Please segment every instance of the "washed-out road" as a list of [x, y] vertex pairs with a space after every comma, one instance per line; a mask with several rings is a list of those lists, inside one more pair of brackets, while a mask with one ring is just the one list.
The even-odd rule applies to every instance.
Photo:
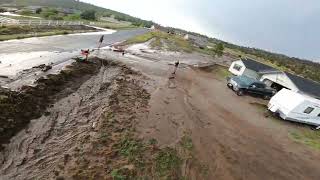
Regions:
[[1, 54], [5, 54], [23, 52], [48, 51], [57, 51], [61, 52], [72, 51], [80, 49], [89, 48], [96, 48], [100, 37], [103, 35], [105, 36], [103, 45], [105, 46], [113, 43], [120, 42], [137, 35], [142, 34], [148, 31], [147, 29], [134, 29], [134, 30], [106, 31], [90, 33], [73, 34], [67, 35], [50, 36], [46, 37], [34, 38], [30, 38], [18, 40], [12, 40], [0, 42], [0, 58]]
[[57, 72], [73, 62], [72, 57], [79, 56], [81, 49], [92, 49], [97, 48], [100, 37], [104, 34], [104, 41], [101, 47], [104, 47], [115, 43], [124, 41], [135, 36], [148, 32], [148, 29], [135, 29], [131, 30], [124, 30], [116, 31], [110, 30], [97, 32], [63, 35], [44, 37], [37, 37], [18, 40], [12, 40], [0, 42], [0, 85], [13, 89], [18, 88], [23, 85], [27, 85], [32, 84], [35, 79], [40, 75], [44, 74], [40, 72], [26, 72], [26, 70], [41, 64], [51, 64], [54, 70], [49, 73]]

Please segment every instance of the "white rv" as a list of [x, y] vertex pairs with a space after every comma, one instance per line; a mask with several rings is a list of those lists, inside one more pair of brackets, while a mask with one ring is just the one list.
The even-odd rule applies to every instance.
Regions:
[[317, 129], [320, 129], [320, 100], [313, 98], [309, 96], [305, 95], [286, 89], [282, 89], [282, 90], [278, 92], [275, 96], [272, 97], [268, 105], [268, 109], [272, 112], [278, 114], [282, 119], [292, 121], [299, 122], [315, 126], [317, 126]]

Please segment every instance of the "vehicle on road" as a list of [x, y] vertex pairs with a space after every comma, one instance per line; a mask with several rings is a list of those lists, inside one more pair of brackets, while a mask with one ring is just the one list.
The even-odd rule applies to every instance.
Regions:
[[245, 94], [249, 94], [262, 97], [262, 98], [266, 100], [271, 98], [276, 92], [274, 89], [269, 88], [262, 82], [246, 76], [234, 76], [230, 78], [228, 78], [227, 85], [230, 89], [234, 90], [238, 96], [241, 96]]
[[285, 120], [298, 122], [307, 124], [315, 126], [317, 126], [317, 129], [320, 129], [320, 100], [314, 98], [309, 96], [305, 95], [286, 89], [282, 89], [282, 90], [278, 92], [275, 96], [273, 96], [268, 104], [268, 110]]

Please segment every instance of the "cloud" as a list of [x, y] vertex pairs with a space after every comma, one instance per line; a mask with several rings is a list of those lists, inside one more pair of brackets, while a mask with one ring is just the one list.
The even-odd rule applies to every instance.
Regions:
[[156, 22], [163, 25], [176, 27], [205, 34], [242, 45], [261, 48], [287, 54], [293, 56], [304, 57], [313, 59], [320, 58], [319, 47], [320, 36], [317, 35], [320, 30], [320, 1], [316, 0], [252, 0], [200, 0], [196, 1], [186, 0], [161, 0], [156, 1], [146, 0], [120, 0], [116, 1], [112, 0], [83, 0], [91, 3], [111, 9], [123, 12], [138, 17]]

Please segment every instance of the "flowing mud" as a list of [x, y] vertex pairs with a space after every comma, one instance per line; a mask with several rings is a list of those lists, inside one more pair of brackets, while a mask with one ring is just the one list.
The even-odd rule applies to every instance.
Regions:
[[[140, 75], [122, 65], [111, 62], [103, 61], [102, 65], [97, 66], [93, 65], [95, 70], [99, 69], [96, 75], [90, 71], [91, 77], [85, 77], [85, 74], [78, 74], [78, 78], [73, 78], [67, 83], [60, 87], [58, 83], [50, 78], [46, 80], [39, 80], [39, 82], [45, 82], [48, 86], [42, 91], [47, 93], [44, 97], [50, 105], [42, 116], [31, 121], [27, 128], [26, 128], [11, 139], [11, 143], [6, 146], [1, 155], [1, 179], [37, 179], [56, 178], [60, 177], [79, 179], [87, 179], [96, 176], [98, 179], [110, 176], [109, 161], [114, 163], [121, 164], [121, 162], [108, 160], [107, 150], [113, 146], [113, 141], [121, 138], [120, 134], [124, 131], [128, 131], [132, 128], [138, 112], [145, 112], [148, 103], [149, 95], [139, 84], [137, 78]], [[50, 84], [57, 85], [53, 92], [60, 92], [50, 97]], [[32, 92], [38, 93], [34, 87]], [[32, 103], [30, 106], [30, 111], [33, 107]], [[38, 84], [37, 88], [42, 87]], [[45, 107], [40, 108], [44, 111]], [[57, 78], [61, 76], [54, 76]]]
[[93, 74], [97, 73], [101, 65], [94, 63], [90, 63], [86, 64], [82, 63], [74, 63], [70, 66], [56, 75], [48, 75], [39, 79], [35, 82], [36, 86], [23, 86], [20, 91], [13, 91], [1, 88], [0, 93], [1, 97], [0, 102], [0, 128], [0, 144], [7, 143], [9, 139], [28, 124], [31, 119], [39, 118], [42, 114], [49, 114], [45, 111], [48, 106], [52, 106], [52, 103], [61, 98], [68, 95], [74, 91]]

